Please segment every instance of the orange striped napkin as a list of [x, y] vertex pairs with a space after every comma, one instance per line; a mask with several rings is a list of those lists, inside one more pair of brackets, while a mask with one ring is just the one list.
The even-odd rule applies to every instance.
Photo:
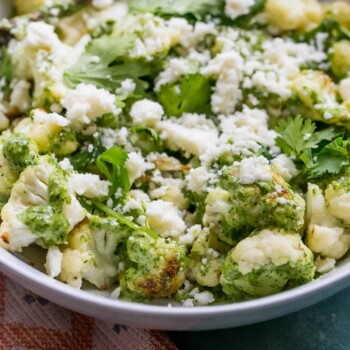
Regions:
[[101, 321], [69, 311], [25, 290], [0, 274], [0, 349], [33, 350], [54, 350], [58, 349], [87, 350], [113, 349], [118, 350], [176, 350], [176, 347], [163, 331], [135, 329]]

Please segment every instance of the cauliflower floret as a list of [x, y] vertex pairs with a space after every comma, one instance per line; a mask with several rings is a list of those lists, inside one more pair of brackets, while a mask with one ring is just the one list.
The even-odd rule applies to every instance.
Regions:
[[10, 166], [10, 164], [3, 154], [3, 143], [0, 143], [0, 196], [9, 197], [13, 184], [17, 181], [18, 177], [18, 173]]
[[46, 270], [47, 275], [51, 277], [57, 277], [61, 272], [62, 258], [62, 254], [59, 248], [55, 246], [51, 246], [48, 250], [46, 257], [46, 262], [44, 266]]
[[272, 25], [276, 29], [281, 32], [295, 30], [306, 30], [311, 27], [316, 25], [322, 20], [322, 8], [320, 4], [317, 0], [295, 0], [291, 1], [287, 0], [267, 0], [265, 7], [265, 11], [268, 23]]
[[338, 101], [337, 89], [331, 78], [321, 71], [309, 71], [303, 71], [292, 83], [292, 90], [296, 99], [298, 100], [297, 103], [291, 106], [293, 113], [300, 114], [305, 117], [317, 121], [321, 121], [328, 124], [335, 125], [343, 125], [349, 128], [350, 118], [350, 112], [342, 105]]
[[32, 1], [24, 0], [15, 0], [15, 7], [18, 14], [21, 15], [27, 14], [33, 12], [34, 12], [44, 5], [46, 0], [30, 0]]
[[9, 102], [10, 107], [15, 109], [16, 111], [21, 112], [25, 112], [31, 105], [31, 100], [30, 91], [31, 85], [27, 80], [21, 79], [20, 80], [14, 79], [11, 83], [12, 93], [11, 91], [10, 100], [10, 104]]
[[69, 191], [66, 181], [62, 172], [58, 168], [50, 157], [46, 156], [38, 159], [37, 165], [29, 166], [22, 172], [18, 181], [14, 185], [9, 200], [2, 210], [1, 213], [2, 222], [0, 228], [0, 245], [6, 249], [12, 251], [21, 251], [22, 248], [30, 245], [40, 238], [44, 244], [49, 246], [61, 244], [65, 242], [68, 234], [73, 228], [78, 223], [85, 217], [86, 213], [77, 200]]
[[62, 97], [64, 97], [68, 90], [63, 82], [63, 74], [66, 68], [74, 62], [75, 56], [79, 56], [79, 47], [73, 48], [63, 44], [60, 40], [55, 32], [55, 27], [44, 22], [30, 22], [26, 29], [24, 39], [19, 38], [11, 40], [8, 47], [14, 69], [13, 70], [15, 77], [21, 80], [34, 80], [33, 99], [33, 106], [40, 106], [44, 105], [49, 106], [58, 103]]
[[[336, 217], [331, 215], [345, 213], [347, 209], [342, 206], [343, 201], [336, 197], [332, 197], [335, 195], [333, 186], [331, 184], [327, 190], [329, 202], [327, 204], [320, 188], [316, 185], [312, 184], [308, 184], [307, 203], [307, 220], [309, 224], [305, 241], [308, 247], [315, 253], [327, 258], [339, 259], [344, 256], [350, 247], [350, 231], [342, 228]], [[340, 205], [338, 208], [338, 199]]]
[[68, 248], [63, 251], [62, 259], [61, 272], [59, 276], [60, 280], [65, 282], [71, 286], [75, 288], [81, 288], [82, 282], [82, 270], [84, 263], [84, 258], [79, 250], [73, 250]]
[[103, 89], [98, 89], [95, 85], [89, 84], [79, 84], [76, 89], [69, 92], [61, 101], [62, 106], [67, 109], [67, 118], [69, 119], [74, 130], [80, 132], [87, 126], [91, 125], [92, 123], [96, 122], [97, 118], [101, 117], [106, 114], [111, 113], [116, 115], [120, 113], [120, 111], [116, 106], [116, 96]]
[[344, 102], [350, 105], [350, 78], [342, 79], [339, 85], [339, 92], [341, 97]]
[[52, 152], [59, 156], [65, 156], [71, 154], [77, 149], [78, 145], [74, 132], [69, 126], [70, 122], [69, 120], [56, 113], [47, 113], [39, 109], [34, 110], [32, 118], [25, 118], [14, 129], [15, 132], [24, 134], [37, 144], [40, 153], [48, 153]]
[[327, 2], [324, 6], [324, 16], [325, 18], [334, 19], [338, 21], [341, 25], [341, 26], [346, 27], [349, 31], [350, 29], [350, 6], [348, 2], [344, 1], [333, 1], [331, 2]]
[[173, 241], [160, 238], [156, 240], [146, 235], [136, 235], [128, 238], [126, 246], [127, 256], [128, 261], [126, 261], [127, 268], [120, 281], [122, 297], [129, 298], [130, 292], [134, 297], [147, 298], [168, 297], [180, 289], [185, 279], [183, 257], [183, 253], [180, 247]]
[[184, 233], [186, 229], [186, 225], [182, 218], [182, 214], [174, 204], [170, 202], [166, 202], [162, 200], [153, 201], [146, 204], [146, 215], [150, 228], [163, 237], [175, 237], [180, 235]]
[[189, 202], [187, 198], [185, 197], [183, 192], [181, 188], [174, 183], [170, 183], [170, 184], [162, 186], [150, 192], [152, 199], [160, 199], [166, 202], [170, 202], [180, 210], [185, 210], [188, 208]]
[[343, 177], [336, 181], [335, 181], [328, 185], [325, 192], [325, 197], [327, 204], [329, 213], [335, 217], [341, 220], [348, 225], [350, 224], [350, 182], [347, 177]]
[[350, 70], [350, 42], [347, 40], [342, 40], [340, 41], [335, 43], [332, 48], [332, 52], [330, 56], [330, 61], [332, 70], [335, 75], [339, 78], [343, 78], [347, 76], [349, 74]]
[[14, 133], [5, 138], [4, 144], [2, 149], [2, 153], [9, 165], [12, 170], [18, 173], [24, 170], [27, 166], [35, 164], [37, 160], [38, 154], [38, 148], [36, 144], [32, 141], [30, 139], [26, 138], [24, 134]]
[[230, 244], [234, 245], [243, 238], [247, 236], [255, 228], [262, 228], [270, 226], [288, 230], [293, 230], [298, 231], [303, 227], [304, 223], [305, 202], [301, 196], [292, 190], [280, 175], [270, 169], [270, 175], [271, 179], [259, 180], [255, 183], [246, 184], [241, 182], [240, 169], [239, 164], [225, 170], [220, 178], [218, 190], [209, 193], [206, 200], [205, 214], [203, 220], [206, 225], [224, 241]]
[[[209, 244], [204, 244], [200, 241], [207, 241], [207, 235], [205, 234], [197, 238], [195, 243], [191, 251], [191, 255], [195, 262], [194, 266], [190, 270], [190, 277], [196, 281], [200, 285], [210, 287], [216, 287], [220, 282], [220, 278], [222, 266], [224, 261], [224, 257], [217, 251], [211, 248], [207, 248]], [[198, 243], [200, 247], [197, 246]], [[204, 250], [201, 252], [202, 248]]]
[[285, 288], [289, 288], [303, 284], [312, 280], [314, 276], [315, 270], [313, 263], [313, 254], [303, 243], [299, 234], [286, 233], [277, 231], [273, 231], [265, 229], [241, 241], [233, 250], [229, 252], [225, 260], [220, 281], [223, 288], [224, 293], [235, 299], [241, 299], [265, 296], [279, 292]]
[[[120, 261], [117, 251], [117, 247], [128, 234], [129, 232], [127, 228], [121, 226], [115, 219], [94, 216], [80, 224], [71, 232], [68, 238], [69, 247], [63, 251], [62, 268], [60, 279], [77, 288], [81, 288], [83, 278], [101, 289], [107, 289], [116, 281], [119, 271], [118, 265]], [[75, 261], [74, 274], [77, 279], [72, 279], [70, 270], [72, 269], [68, 262], [73, 258]]]

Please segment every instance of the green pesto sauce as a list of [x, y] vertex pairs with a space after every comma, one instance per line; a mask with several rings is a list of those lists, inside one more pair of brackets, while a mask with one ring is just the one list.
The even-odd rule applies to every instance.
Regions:
[[19, 172], [23, 171], [27, 166], [35, 164], [37, 159], [36, 145], [34, 144], [22, 134], [14, 134], [5, 140], [3, 150], [3, 154], [9, 163], [11, 168], [16, 171]]
[[45, 244], [49, 246], [62, 244], [66, 242], [67, 236], [69, 232], [69, 225], [68, 221], [61, 211], [60, 208], [54, 205], [46, 204], [42, 204], [31, 207], [27, 209], [17, 217], [27, 226], [32, 233], [36, 235], [43, 240]]
[[60, 169], [56, 168], [55, 170], [50, 173], [48, 187], [49, 202], [55, 204], [61, 204], [65, 203], [70, 204], [71, 202], [71, 198], [67, 182], [63, 173]]

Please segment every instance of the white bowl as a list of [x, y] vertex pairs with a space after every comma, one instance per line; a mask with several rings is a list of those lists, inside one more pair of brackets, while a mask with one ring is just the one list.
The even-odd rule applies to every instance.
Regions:
[[[231, 304], [193, 308], [158, 306], [114, 300], [92, 290], [76, 290], [71, 287], [53, 279], [21, 260], [17, 257], [0, 248], [0, 270], [9, 277], [24, 287], [57, 304], [78, 312], [101, 319], [134, 327], [170, 330], [204, 330], [234, 327], [258, 322], [285, 315], [311, 305], [326, 298], [350, 285], [350, 263], [345, 262], [330, 273], [301, 287], [272, 296], [245, 302]], [[11, 1], [0, 0], [0, 18], [7, 16]], [[37, 257], [34, 250], [29, 252], [27, 259], [36, 261]]]
[[[187, 308], [179, 306], [171, 307], [128, 302], [112, 299], [102, 294], [92, 290], [77, 290], [63, 283], [51, 278], [10, 253], [0, 248], [0, 270], [10, 278], [24, 287], [55, 303], [75, 311], [104, 320], [134, 327], [170, 330], [207, 330], [240, 326], [259, 322], [281, 316], [302, 309], [326, 298], [350, 285], [350, 263], [344, 262], [333, 271], [307, 284], [288, 291], [264, 298], [238, 303], [191, 308]], [[38, 254], [28, 252], [26, 257], [35, 261], [37, 256], [29, 256]]]

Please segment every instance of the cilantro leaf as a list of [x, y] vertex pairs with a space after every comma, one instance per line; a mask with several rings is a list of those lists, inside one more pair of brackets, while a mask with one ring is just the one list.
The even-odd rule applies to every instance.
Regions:
[[100, 139], [97, 138], [92, 141], [88, 141], [93, 145], [92, 152], [89, 152], [86, 148], [82, 147], [72, 155], [69, 158], [71, 164], [76, 171], [84, 173], [85, 172], [96, 172], [96, 162], [98, 158], [106, 149], [101, 143]]
[[80, 83], [93, 84], [100, 88], [104, 88], [114, 92], [120, 85], [123, 80], [127, 78], [131, 78], [136, 82], [138, 91], [144, 90], [148, 84], [140, 79], [150, 74], [150, 69], [149, 64], [137, 61], [123, 62], [123, 59], [133, 47], [135, 43], [135, 35], [125, 35], [120, 37], [110, 36], [103, 36], [90, 42], [86, 47], [85, 51], [76, 63], [64, 73], [64, 81], [67, 86], [73, 88]]
[[140, 12], [150, 12], [158, 15], [171, 16], [175, 15], [178, 16], [192, 15], [195, 18], [200, 20], [205, 18], [206, 15], [210, 15], [216, 17], [224, 15], [225, 0], [194, 0], [190, 1], [186, 0], [129, 0], [130, 7], [133, 11]]
[[99, 169], [106, 177], [110, 181], [112, 185], [110, 189], [110, 195], [116, 193], [117, 189], [120, 188], [122, 189], [124, 193], [129, 191], [131, 187], [127, 168], [126, 168], [125, 164], [128, 159], [128, 155], [125, 151], [118, 147], [113, 147], [106, 151], [97, 159], [96, 164]]
[[163, 142], [158, 132], [152, 128], [147, 127], [143, 126], [133, 126], [130, 131], [134, 135], [131, 138], [131, 143], [135, 146], [141, 149], [143, 153], [148, 154], [152, 152], [162, 152], [164, 147]]
[[320, 131], [316, 131], [316, 124], [309, 120], [304, 120], [300, 115], [295, 118], [289, 118], [280, 122], [275, 130], [281, 135], [276, 140], [277, 145], [286, 153], [290, 155], [299, 156], [304, 153], [308, 149], [312, 149], [317, 148], [319, 143], [324, 140], [331, 141], [341, 133], [335, 128], [330, 128]]
[[202, 113], [206, 114], [210, 113], [210, 108], [211, 88], [209, 80], [200, 74], [198, 73], [184, 77], [179, 84], [179, 91], [171, 84], [167, 84], [163, 85], [157, 95], [160, 103], [163, 105], [165, 112], [168, 116], [180, 117], [184, 113]]
[[327, 145], [317, 154], [317, 160], [315, 161], [315, 165], [306, 171], [308, 178], [318, 177], [326, 173], [337, 174], [345, 165], [349, 165], [349, 153], [348, 149], [349, 141], [347, 140], [345, 141], [340, 137]]
[[296, 162], [301, 161], [303, 169], [303, 173], [310, 178], [318, 177], [328, 173], [337, 173], [341, 170], [343, 166], [349, 163], [348, 141], [344, 141], [342, 137], [337, 137], [343, 133], [335, 128], [331, 127], [320, 131], [316, 131], [316, 124], [309, 120], [304, 120], [300, 115], [295, 118], [289, 118], [280, 122], [276, 129], [280, 136], [276, 139], [276, 143], [282, 150], [285, 153], [296, 158]]

